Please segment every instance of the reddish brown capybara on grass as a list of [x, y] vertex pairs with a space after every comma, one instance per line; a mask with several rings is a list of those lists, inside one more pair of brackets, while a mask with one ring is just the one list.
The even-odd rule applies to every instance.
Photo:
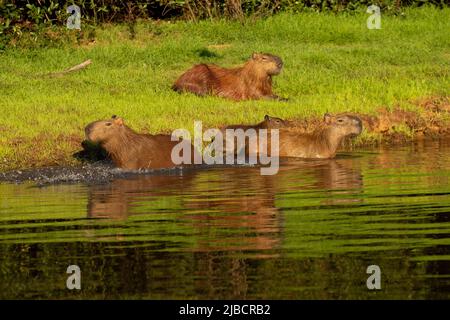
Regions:
[[86, 137], [91, 142], [100, 144], [108, 153], [116, 166], [123, 169], [133, 170], [151, 168], [149, 169], [172, 168], [180, 165], [173, 162], [172, 157], [172, 150], [178, 144], [189, 144], [184, 147], [191, 152], [191, 164], [193, 164], [195, 149], [189, 141], [171, 141], [171, 135], [165, 135], [161, 134], [157, 135], [139, 134], [124, 124], [124, 119], [114, 116], [109, 120], [102, 120], [91, 123], [85, 128]]
[[334, 158], [337, 150], [344, 138], [354, 136], [358, 136], [362, 131], [362, 121], [358, 117], [345, 114], [340, 114], [333, 116], [327, 113], [324, 117], [323, 125], [315, 130], [311, 133], [297, 133], [293, 131], [280, 130], [279, 151], [279, 157], [314, 158]]
[[201, 96], [212, 95], [227, 98], [238, 101], [243, 100], [271, 99], [286, 100], [275, 95], [272, 91], [272, 76], [277, 75], [281, 72], [283, 63], [280, 57], [274, 55], [261, 53], [253, 53], [252, 56], [243, 66], [229, 69], [220, 67], [213, 64], [198, 64], [193, 67], [180, 76], [172, 87], [172, 89], [178, 92], [190, 92]]

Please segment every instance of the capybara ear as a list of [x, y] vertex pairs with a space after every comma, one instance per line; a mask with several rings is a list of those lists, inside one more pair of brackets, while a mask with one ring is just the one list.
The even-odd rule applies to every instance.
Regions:
[[324, 114], [324, 122], [328, 124], [331, 123], [332, 116], [328, 113], [328, 112]]
[[254, 60], [258, 58], [259, 56], [260, 55], [256, 52], [253, 52], [252, 55], [252, 59]]
[[110, 118], [115, 119], [117, 118], [117, 115], [111, 115], [113, 116]]
[[114, 124], [115, 124], [119, 126], [125, 125], [124, 124], [124, 123], [123, 119], [119, 117], [115, 117], [114, 120]]
[[269, 121], [270, 117], [269, 115], [265, 115], [264, 119], [265, 121]]

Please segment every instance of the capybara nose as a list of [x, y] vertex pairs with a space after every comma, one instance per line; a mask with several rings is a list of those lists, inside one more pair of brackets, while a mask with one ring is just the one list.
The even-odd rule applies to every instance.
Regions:
[[359, 132], [362, 132], [363, 126], [362, 121], [358, 118], [354, 118], [356, 119], [353, 119], [354, 124], [358, 127]]
[[86, 137], [88, 137], [92, 130], [92, 124], [91, 124], [85, 127], [85, 133]]

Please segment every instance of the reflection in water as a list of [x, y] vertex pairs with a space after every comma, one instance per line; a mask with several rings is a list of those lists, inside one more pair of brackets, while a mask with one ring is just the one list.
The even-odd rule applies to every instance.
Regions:
[[[354, 167], [352, 158], [315, 161], [292, 160], [285, 162], [278, 175], [262, 176], [258, 168], [225, 168], [208, 175], [201, 175], [194, 171], [182, 176], [146, 176], [129, 179], [118, 179], [107, 185], [94, 185], [89, 188], [88, 205], [88, 217], [95, 218], [126, 219], [130, 215], [137, 213], [133, 209], [138, 209], [143, 201], [152, 201], [175, 194], [182, 196], [187, 189], [192, 193], [180, 198], [180, 209], [189, 211], [181, 218], [183, 225], [189, 225], [203, 236], [195, 250], [199, 251], [230, 250], [264, 250], [276, 248], [280, 243], [282, 236], [282, 225], [283, 215], [275, 204], [275, 194], [293, 189], [291, 185], [286, 187], [276, 182], [290, 176], [297, 177], [296, 172], [301, 171], [306, 177], [299, 177], [299, 182], [309, 180], [308, 175], [312, 176], [312, 184], [298, 185], [303, 190], [323, 189], [330, 194], [354, 194], [355, 190], [362, 190], [362, 174]], [[207, 236], [214, 228], [227, 229], [228, 237], [216, 239]], [[324, 204], [334, 204], [358, 201], [362, 200], [350, 197], [324, 200]]]
[[[302, 172], [307, 171], [313, 177], [311, 185], [301, 186], [305, 190], [323, 190], [331, 196], [322, 202], [325, 204], [336, 204], [350, 202], [358, 202], [362, 199], [351, 195], [356, 195], [362, 191], [363, 185], [363, 180], [361, 170], [358, 166], [357, 158], [352, 157], [343, 157], [345, 158], [318, 160], [292, 160], [286, 164], [281, 169], [287, 176], [292, 174], [295, 170]], [[333, 198], [333, 195], [348, 195], [348, 198]]]
[[150, 176], [145, 176], [129, 179], [118, 179], [113, 181], [109, 184], [94, 185], [89, 187], [87, 214], [89, 218], [127, 219], [129, 215], [133, 213], [133, 208], [139, 207], [140, 201], [152, 200], [161, 197], [169, 196], [173, 194], [181, 193], [183, 189], [189, 187], [193, 174], [185, 175], [172, 175]]
[[[258, 167], [231, 167], [200, 170], [187, 170], [181, 174], [153, 176], [141, 176], [100, 185], [61, 185], [42, 188], [1, 184], [0, 221], [0, 297], [38, 297], [57, 298], [69, 296], [64, 289], [67, 264], [79, 264], [83, 272], [86, 287], [78, 296], [89, 298], [291, 298], [450, 298], [449, 250], [450, 240], [450, 146], [444, 142], [426, 142], [398, 149], [361, 151], [342, 155], [333, 160], [306, 160], [290, 159], [283, 162], [278, 175], [261, 177]], [[364, 284], [367, 278], [366, 269], [369, 264], [378, 264], [382, 271], [382, 292], [369, 292]]]

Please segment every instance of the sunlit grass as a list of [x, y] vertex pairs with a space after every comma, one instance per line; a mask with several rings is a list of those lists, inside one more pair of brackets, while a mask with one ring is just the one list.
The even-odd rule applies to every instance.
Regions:
[[[127, 26], [106, 25], [96, 29], [96, 43], [84, 42], [80, 45], [73, 43], [46, 48], [30, 49], [9, 49], [0, 55], [0, 108], [3, 112], [0, 118], [0, 169], [76, 162], [70, 157], [79, 147], [85, 125], [91, 121], [117, 114], [125, 118], [128, 124], [136, 129], [151, 132], [168, 132], [176, 128], [192, 128], [194, 120], [202, 120], [205, 128], [230, 123], [252, 123], [260, 121], [266, 114], [292, 119], [321, 115], [326, 112], [352, 111], [373, 114], [381, 106], [414, 109], [413, 100], [421, 97], [448, 95], [450, 86], [449, 74], [450, 68], [450, 9], [407, 9], [405, 17], [382, 16], [382, 30], [367, 30], [366, 25], [367, 14], [347, 15], [316, 14], [282, 15], [243, 24], [226, 21], [192, 23], [186, 22], [139, 22], [135, 39], [130, 41]], [[180, 95], [171, 91], [170, 86], [177, 76], [192, 64], [203, 61], [228, 66], [242, 64], [253, 51], [270, 52], [281, 56], [285, 63], [284, 71], [275, 80], [275, 93], [290, 98], [289, 102], [251, 101], [238, 103], [216, 98], [202, 98], [191, 95]], [[42, 77], [47, 73], [62, 70], [86, 60], [91, 58], [94, 63], [85, 70], [59, 78]]]

